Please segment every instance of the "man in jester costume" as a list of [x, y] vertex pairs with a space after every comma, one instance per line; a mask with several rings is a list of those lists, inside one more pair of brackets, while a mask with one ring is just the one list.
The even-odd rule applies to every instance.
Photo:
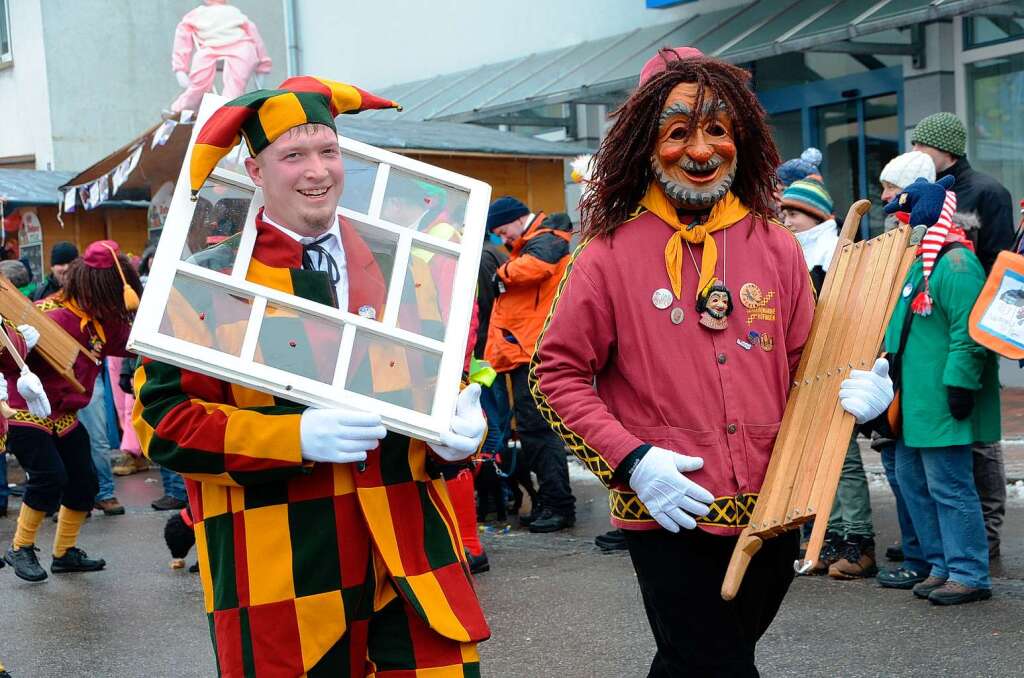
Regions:
[[[159, 362], [145, 361], [136, 374], [135, 424], [147, 456], [185, 476], [195, 531], [206, 609], [221, 676], [377, 676], [402, 675], [479, 676], [476, 644], [490, 635], [474, 591], [439, 463], [464, 459], [477, 450], [485, 428], [476, 385], [459, 395], [452, 427], [440, 446], [386, 431], [377, 413], [311, 408]], [[247, 280], [369, 317], [382, 317], [387, 284], [366, 242], [336, 211], [345, 175], [334, 120], [338, 114], [398, 105], [341, 82], [294, 76], [275, 89], [251, 92], [220, 107], [199, 132], [190, 165], [193, 194], [198, 192], [218, 161], [244, 137], [252, 155], [245, 166], [254, 183], [264, 191], [265, 206], [256, 217], [257, 235]], [[294, 334], [316, 355], [314, 332]]]
[[[638, 87], [616, 113], [614, 123], [594, 159], [593, 172], [582, 206], [583, 241], [566, 273], [533, 361], [532, 390], [541, 410], [577, 456], [609, 487], [613, 525], [623, 528], [657, 649], [649, 676], [755, 676], [755, 645], [774, 617], [792, 579], [799, 544], [796, 531], [768, 541], [754, 558], [738, 596], [727, 603], [719, 592], [736, 537], [748, 522], [761, 488], [792, 380], [811, 326], [814, 300], [799, 243], [783, 225], [771, 219], [777, 151], [746, 71], [688, 48], [662, 49], [642, 69]], [[892, 399], [891, 383], [880, 365], [876, 371], [852, 371], [841, 393], [843, 406], [862, 422], [880, 413]]]

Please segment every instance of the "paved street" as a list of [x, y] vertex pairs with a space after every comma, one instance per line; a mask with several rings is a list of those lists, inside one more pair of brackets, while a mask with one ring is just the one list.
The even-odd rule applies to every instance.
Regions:
[[[180, 678], [211, 675], [213, 664], [196, 575], [170, 570], [161, 532], [167, 514], [154, 513], [147, 504], [160, 493], [156, 472], [118, 480], [120, 499], [130, 507], [126, 517], [93, 517], [84, 528], [81, 542], [90, 553], [107, 558], [110, 567], [101, 574], [53, 576], [43, 585], [29, 585], [15, 578], [8, 567], [0, 573], [0, 598], [3, 608], [0, 654], [16, 678], [111, 677]], [[1018, 676], [1024, 648], [1024, 495], [1013, 487], [1002, 561], [994, 569], [995, 598], [984, 603], [943, 610], [912, 598], [909, 593], [880, 590], [871, 582], [836, 582], [823, 578], [798, 578], [775, 623], [760, 646], [759, 661], [764, 676]], [[644, 676], [653, 647], [627, 555], [601, 553], [591, 543], [592, 536], [606, 528], [607, 511], [602, 488], [576, 467], [573, 478], [580, 501], [579, 525], [570, 533], [548, 537], [520, 532], [485, 535], [493, 570], [479, 577], [479, 590], [495, 636], [482, 647], [485, 676], [542, 677]], [[894, 503], [883, 480], [875, 476], [872, 485], [880, 548], [895, 536]], [[14, 520], [0, 520], [0, 543], [8, 544]], [[46, 552], [52, 542], [53, 525], [47, 521], [40, 540]], [[869, 470], [878, 461], [867, 455]]]

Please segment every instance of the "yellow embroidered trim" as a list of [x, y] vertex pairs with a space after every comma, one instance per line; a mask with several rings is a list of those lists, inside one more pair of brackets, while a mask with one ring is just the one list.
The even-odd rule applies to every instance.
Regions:
[[62, 415], [56, 419], [48, 417], [41, 417], [22, 410], [15, 410], [11, 420], [17, 422], [30, 425], [47, 430], [61, 436], [72, 428], [73, 428], [77, 421], [77, 417], [75, 413], [69, 413]]

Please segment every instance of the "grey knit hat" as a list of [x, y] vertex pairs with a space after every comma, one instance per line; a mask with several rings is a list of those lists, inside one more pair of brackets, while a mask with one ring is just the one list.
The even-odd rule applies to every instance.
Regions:
[[963, 157], [966, 153], [966, 129], [964, 124], [955, 114], [947, 112], [939, 112], [926, 117], [919, 122], [912, 133], [911, 142], [926, 145], [951, 154], [958, 157]]

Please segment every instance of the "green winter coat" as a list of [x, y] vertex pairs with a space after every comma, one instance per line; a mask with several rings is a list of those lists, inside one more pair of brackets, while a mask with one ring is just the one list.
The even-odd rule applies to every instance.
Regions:
[[[933, 271], [929, 281], [934, 311], [928, 316], [914, 316], [902, 360], [902, 392], [903, 440], [910, 447], [936, 447], [995, 442], [1002, 438], [997, 356], [970, 339], [968, 321], [971, 310], [984, 285], [986, 276], [976, 255], [965, 247], [947, 251]], [[884, 344], [886, 352], [894, 352], [898, 347], [905, 314], [910, 312], [911, 291], [923, 278], [923, 264], [919, 257], [910, 268], [886, 332]], [[951, 385], [975, 391], [975, 405], [969, 418], [957, 422], [949, 413], [946, 390]]]

